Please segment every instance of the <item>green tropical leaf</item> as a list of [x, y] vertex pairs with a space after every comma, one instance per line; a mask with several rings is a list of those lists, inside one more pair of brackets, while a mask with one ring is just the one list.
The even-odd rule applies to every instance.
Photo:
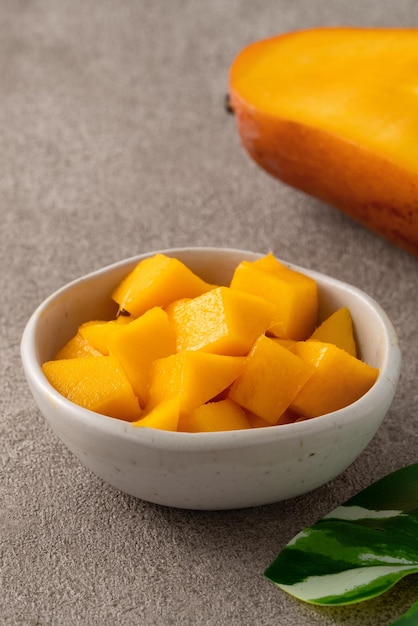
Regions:
[[[318, 605], [345, 605], [370, 599], [385, 592], [406, 575], [418, 572], [418, 463], [396, 471], [373, 484], [294, 537], [267, 569], [263, 575], [283, 590], [301, 600]], [[418, 624], [418, 602], [396, 624], [408, 626], [410, 617]]]

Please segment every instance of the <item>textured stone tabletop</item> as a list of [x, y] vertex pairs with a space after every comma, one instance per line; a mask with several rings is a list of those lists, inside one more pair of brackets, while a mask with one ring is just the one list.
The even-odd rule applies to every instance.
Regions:
[[[417, 461], [418, 260], [329, 207], [270, 178], [247, 157], [240, 145], [233, 118], [224, 109], [229, 66], [236, 54], [248, 43], [277, 33], [320, 25], [418, 26], [418, 4], [412, 0], [338, 0], [192, 1], [28, 0], [0, 1], [0, 238], [1, 272], [0, 519], [0, 623], [9, 626], [136, 625], [279, 626], [386, 626], [418, 597], [417, 577], [406, 579], [383, 597], [352, 608], [318, 608], [293, 600], [264, 579], [263, 571], [292, 536], [364, 487], [393, 470]], [[35, 406], [22, 372], [19, 349], [23, 328], [36, 306], [58, 287], [90, 271], [135, 254], [177, 246], [221, 246], [273, 252], [282, 259], [336, 276], [372, 294], [389, 314], [399, 335], [404, 360], [396, 399], [380, 430], [360, 457], [331, 483], [296, 499], [259, 508], [219, 512], [180, 511], [143, 502], [112, 489], [84, 468], [52, 433]]]

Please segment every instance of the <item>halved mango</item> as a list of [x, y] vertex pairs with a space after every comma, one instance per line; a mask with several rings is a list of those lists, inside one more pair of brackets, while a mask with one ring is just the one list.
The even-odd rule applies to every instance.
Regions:
[[243, 145], [250, 155], [261, 167], [280, 180], [329, 203], [376, 232], [418, 256], [418, 213], [416, 201], [418, 185], [418, 162], [416, 156], [418, 137], [418, 94], [416, 72], [418, 61], [418, 28], [358, 28], [336, 27], [308, 29], [281, 35], [253, 43], [238, 54], [230, 68], [229, 91], [231, 108], [235, 113], [238, 129]]

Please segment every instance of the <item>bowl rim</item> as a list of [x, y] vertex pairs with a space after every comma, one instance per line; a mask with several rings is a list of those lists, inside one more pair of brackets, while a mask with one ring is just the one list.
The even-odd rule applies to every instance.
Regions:
[[305, 438], [328, 430], [333, 427], [340, 428], [347, 423], [363, 419], [365, 407], [382, 403], [382, 397], [393, 395], [400, 375], [401, 355], [397, 334], [390, 319], [378, 302], [372, 297], [357, 287], [329, 275], [288, 262], [275, 255], [279, 260], [292, 269], [302, 272], [316, 280], [325, 278], [329, 286], [337, 285], [348, 290], [372, 308], [382, 323], [387, 347], [377, 381], [360, 399], [346, 407], [318, 417], [294, 423], [258, 428], [228, 431], [193, 433], [133, 427], [131, 423], [100, 414], [84, 408], [72, 402], [60, 394], [49, 382], [42, 371], [40, 362], [37, 356], [37, 348], [35, 338], [39, 321], [49, 306], [63, 294], [81, 283], [112, 272], [158, 253], [175, 256], [184, 253], [224, 253], [246, 256], [260, 257], [264, 254], [239, 248], [200, 246], [198, 247], [186, 247], [166, 248], [131, 256], [107, 265], [74, 279], [58, 288], [40, 303], [29, 318], [23, 332], [20, 345], [21, 359], [25, 375], [30, 387], [38, 394], [49, 398], [67, 417], [95, 430], [110, 433], [118, 438], [137, 442], [145, 446], [189, 451], [229, 449], [264, 444], [275, 439], [290, 440], [296, 437]]

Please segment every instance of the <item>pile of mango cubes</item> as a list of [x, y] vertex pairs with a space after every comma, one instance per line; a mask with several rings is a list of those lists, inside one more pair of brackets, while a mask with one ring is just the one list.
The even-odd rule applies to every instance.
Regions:
[[66, 398], [94, 412], [131, 422], [133, 426], [185, 432], [202, 432], [256, 428], [290, 423], [320, 416], [347, 406], [361, 397], [376, 381], [379, 371], [358, 358], [352, 320], [348, 308], [341, 308], [318, 325], [318, 289], [313, 279], [282, 264], [270, 253], [254, 261], [242, 261], [236, 268], [228, 286], [208, 284], [178, 259], [158, 253], [139, 262], [109, 296], [118, 304], [118, 313], [113, 320], [96, 320], [85, 322], [51, 360], [43, 364], [43, 372], [51, 384]]

